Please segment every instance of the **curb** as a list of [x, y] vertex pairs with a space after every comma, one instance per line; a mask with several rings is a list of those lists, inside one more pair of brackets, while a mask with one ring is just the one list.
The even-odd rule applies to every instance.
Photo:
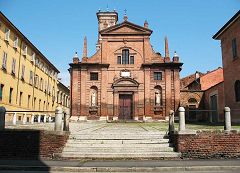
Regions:
[[4, 165], [0, 165], [0, 170], [7, 170], [36, 171], [53, 171], [74, 172], [161, 172], [163, 171], [168, 172], [177, 171], [175, 172], [182, 171], [227, 171], [240, 170], [240, 166], [193, 166], [173, 167], [63, 167], [53, 166], [49, 167], [43, 166], [20, 166]]

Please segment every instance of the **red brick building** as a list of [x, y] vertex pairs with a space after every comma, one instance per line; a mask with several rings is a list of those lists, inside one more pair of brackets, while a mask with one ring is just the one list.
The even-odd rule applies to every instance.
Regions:
[[224, 81], [225, 101], [225, 105], [231, 108], [231, 113], [233, 122], [234, 121], [240, 121], [240, 23], [240, 11], [239, 11], [212, 37], [217, 40], [221, 40], [222, 58], [224, 73]]
[[164, 119], [168, 116], [170, 109], [177, 110], [179, 106], [180, 92], [180, 83], [179, 74], [182, 65], [179, 61], [179, 57], [175, 54], [171, 61], [169, 54], [167, 37], [165, 40], [165, 57], [159, 53], [155, 52], [151, 46], [150, 39], [152, 32], [148, 27], [147, 20], [142, 27], [128, 21], [126, 14], [122, 23], [118, 23], [118, 13], [114, 11], [112, 12], [97, 12], [99, 36], [98, 34], [97, 51], [93, 56], [87, 57], [87, 41], [85, 37], [83, 55], [81, 62], [77, 55], [73, 58], [73, 63], [70, 64], [71, 86], [71, 106], [72, 119], [77, 120], [95, 119], [106, 120], [143, 120], [152, 119], [157, 120]]
[[[181, 106], [185, 107], [186, 111], [186, 119], [190, 121], [201, 121], [218, 122], [223, 121], [224, 99], [224, 90], [223, 69], [219, 68], [212, 71], [209, 71], [206, 73], [197, 72], [193, 74], [181, 79], [180, 102]], [[205, 111], [199, 111], [203, 109]]]

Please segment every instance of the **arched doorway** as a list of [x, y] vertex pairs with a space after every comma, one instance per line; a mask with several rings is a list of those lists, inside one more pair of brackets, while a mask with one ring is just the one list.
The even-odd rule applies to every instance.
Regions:
[[116, 79], [113, 84], [112, 86], [113, 88], [113, 94], [114, 112], [114, 116], [118, 118], [116, 119], [123, 120], [133, 120], [135, 115], [136, 109], [136, 105], [135, 107], [136, 101], [136, 97], [138, 90], [139, 83], [135, 80], [129, 77], [121, 77], [123, 78]]

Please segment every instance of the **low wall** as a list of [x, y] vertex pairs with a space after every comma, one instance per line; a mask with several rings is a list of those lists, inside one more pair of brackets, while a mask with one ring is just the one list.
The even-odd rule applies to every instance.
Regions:
[[236, 131], [232, 131], [227, 133], [223, 131], [201, 131], [203, 132], [198, 132], [190, 134], [175, 134], [171, 136], [171, 138], [177, 152], [181, 152], [183, 158], [200, 158], [204, 159], [209, 158], [240, 158], [240, 132]]
[[3, 130], [5, 131], [0, 131], [0, 158], [9, 159], [7, 158], [22, 159], [32, 159], [47, 158], [51, 158], [53, 157], [53, 153], [60, 153], [62, 150], [64, 146], [67, 141], [69, 134], [68, 132], [60, 132], [48, 131], [26, 130]]

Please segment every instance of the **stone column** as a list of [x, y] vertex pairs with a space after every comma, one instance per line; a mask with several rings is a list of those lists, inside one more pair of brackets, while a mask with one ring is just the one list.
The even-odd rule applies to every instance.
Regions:
[[6, 111], [5, 107], [1, 106], [0, 109], [0, 131], [5, 129], [5, 119]]
[[225, 107], [224, 110], [225, 117], [224, 130], [229, 131], [231, 130], [231, 111], [229, 107]]
[[173, 134], [175, 130], [174, 125], [174, 111], [172, 110], [170, 110], [169, 115], [169, 134]]
[[27, 120], [27, 114], [25, 113], [24, 112], [23, 117], [22, 123], [25, 124], [26, 124]]
[[55, 111], [55, 131], [62, 131], [62, 123], [63, 111], [61, 107], [57, 107]]
[[185, 111], [184, 107], [179, 107], [179, 131], [184, 131], [185, 129]]
[[38, 114], [38, 123], [42, 122], [41, 121], [41, 116], [42, 115]]
[[52, 122], [51, 115], [49, 115], [48, 120], [49, 124], [50, 123]]
[[46, 123], [46, 121], [47, 115], [45, 113], [44, 116], [43, 122]]
[[16, 111], [13, 115], [13, 117], [12, 121], [13, 125], [16, 125], [17, 119], [17, 115]]
[[31, 119], [31, 124], [35, 123], [34, 122], [34, 116], [36, 115], [32, 114]]
[[63, 130], [65, 131], [69, 131], [69, 125], [70, 113], [70, 109], [68, 108], [67, 107], [65, 111], [64, 122], [64, 126]]

